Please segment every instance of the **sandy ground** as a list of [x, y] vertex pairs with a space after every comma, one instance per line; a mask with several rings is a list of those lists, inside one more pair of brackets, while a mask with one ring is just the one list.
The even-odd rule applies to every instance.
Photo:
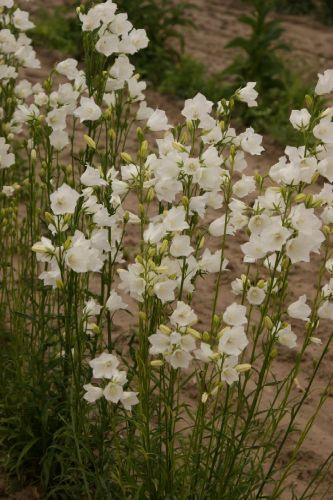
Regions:
[[[199, 8], [191, 14], [195, 21], [197, 28], [186, 33], [187, 47], [186, 51], [207, 65], [211, 71], [219, 71], [229, 64], [234, 52], [224, 49], [225, 44], [233, 37], [243, 32], [244, 28], [237, 18], [243, 11], [242, 3], [237, 0], [191, 0]], [[285, 39], [293, 49], [287, 56], [294, 69], [299, 69], [306, 78], [313, 77], [316, 73], [333, 66], [333, 29], [322, 25], [312, 18], [303, 16], [283, 16], [285, 31]], [[311, 474], [333, 449], [333, 398], [330, 397], [304, 444], [303, 449], [298, 459], [297, 470], [291, 477], [291, 482], [298, 494], [303, 490]], [[316, 255], [311, 264], [304, 264], [293, 266], [290, 302], [305, 292], [310, 298], [313, 294], [319, 259]], [[242, 237], [237, 237], [230, 240], [227, 250], [227, 257], [230, 261], [230, 271], [223, 283], [223, 292], [220, 296], [219, 306], [220, 310], [234, 300], [227, 283], [242, 273], [242, 257], [239, 247]], [[303, 425], [312, 413], [315, 402], [332, 370], [333, 354], [329, 352], [322, 366], [314, 392], [310, 396], [297, 423]], [[203, 328], [208, 322], [214, 278], [200, 281], [198, 299], [194, 300], [194, 307], [199, 317], [199, 327]], [[161, 95], [151, 90], [148, 93], [148, 103], [166, 110], [171, 122], [175, 122], [179, 116], [182, 103], [179, 99]], [[27, 71], [25, 76], [34, 81], [40, 81], [46, 77], [49, 69], [56, 61], [61, 59], [61, 55], [44, 49], [39, 52], [43, 69], [39, 71]], [[249, 171], [264, 171], [281, 155], [281, 149], [273, 145], [269, 138], [265, 138], [265, 145], [269, 150], [263, 159], [251, 160]], [[282, 375], [290, 370], [295, 354], [287, 350], [280, 349], [275, 368], [277, 374]], [[318, 357], [320, 349], [314, 346], [310, 353], [306, 355], [299, 377], [299, 384], [304, 385], [309, 376], [313, 362]], [[40, 497], [36, 488], [28, 488], [9, 496], [5, 496], [6, 484], [0, 481], [0, 498], [27, 500]], [[116, 328], [119, 332], [126, 328], [127, 315], [120, 315], [116, 321]], [[323, 341], [330, 333], [331, 325], [322, 325], [320, 331]], [[333, 498], [332, 475], [325, 483], [326, 488], [331, 484], [332, 488], [326, 499]], [[48, 0], [47, 4], [51, 10], [53, 5], [61, 3], [61, 0]], [[289, 442], [281, 462], [288, 460], [288, 449], [293, 444]], [[135, 245], [135, 233], [128, 238], [127, 245]], [[297, 334], [302, 337], [303, 333], [301, 324], [296, 324]], [[37, 0], [31, 5], [32, 10], [37, 7], [44, 2]], [[291, 494], [289, 490], [280, 498], [291, 499]], [[210, 248], [218, 248], [215, 240]]]

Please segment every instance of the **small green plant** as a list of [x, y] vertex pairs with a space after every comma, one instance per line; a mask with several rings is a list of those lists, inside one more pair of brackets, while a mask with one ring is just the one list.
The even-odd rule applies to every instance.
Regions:
[[311, 12], [315, 7], [315, 6], [312, 0], [281, 0], [276, 2], [276, 4], [277, 10], [286, 12], [292, 14], [305, 14]]
[[[139, 6], [137, 0], [117, 0], [118, 9], [122, 12], [127, 12], [128, 18], [133, 25], [141, 26], [146, 30], [150, 43], [143, 53], [134, 55], [133, 60], [139, 72], [155, 86], [161, 83], [166, 73], [172, 69], [180, 60], [185, 44], [184, 36], [181, 28], [188, 26], [193, 26], [193, 22], [187, 17], [187, 11], [194, 6], [188, 1], [162, 0], [143, 0]], [[79, 7], [79, 2], [73, 0], [64, 6], [55, 8], [51, 18], [43, 8], [37, 16], [37, 26], [32, 37], [37, 45], [46, 45], [78, 59], [83, 60], [83, 48], [81, 42], [81, 27], [77, 18], [73, 13], [75, 7]]]
[[228, 91], [228, 87], [224, 85], [220, 73], [209, 74], [205, 65], [189, 55], [184, 55], [180, 60], [178, 64], [166, 72], [164, 80], [158, 88], [161, 92], [176, 95], [184, 99], [194, 97], [199, 91], [211, 100], [216, 101], [220, 100], [223, 94], [225, 96]]
[[275, 6], [274, 0], [243, 0], [253, 8], [250, 13], [239, 18], [244, 25], [251, 30], [249, 36], [237, 36], [227, 44], [226, 47], [240, 50], [232, 64], [225, 69], [221, 76], [228, 81], [231, 87], [231, 93], [249, 81], [255, 81], [258, 89], [262, 106], [258, 109], [245, 109], [242, 117], [245, 123], [254, 123], [261, 132], [269, 132], [277, 142], [284, 143], [287, 139], [294, 144], [298, 143], [298, 138], [287, 119], [292, 108], [302, 106], [304, 95], [308, 90], [295, 74], [291, 73], [287, 68], [281, 56], [288, 48], [281, 38], [284, 31], [280, 20], [270, 18]]

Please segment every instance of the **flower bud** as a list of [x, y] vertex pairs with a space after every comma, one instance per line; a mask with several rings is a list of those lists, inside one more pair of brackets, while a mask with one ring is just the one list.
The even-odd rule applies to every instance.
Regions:
[[44, 216], [46, 221], [49, 223], [47, 224], [53, 224], [54, 222], [54, 218], [52, 214], [48, 212], [45, 212]]
[[164, 361], [162, 360], [152, 360], [150, 363], [151, 366], [154, 367], [162, 367], [164, 365]]
[[296, 203], [302, 203], [306, 198], [306, 197], [305, 193], [300, 193], [296, 195], [294, 200], [295, 200]]
[[96, 144], [94, 140], [89, 136], [86, 134], [83, 135], [83, 136], [86, 143], [90, 148], [95, 150], [96, 148]]
[[309, 95], [307, 95], [309, 94], [305, 95], [305, 102], [308, 109], [312, 108], [313, 102], [313, 98]]
[[67, 240], [65, 241], [63, 246], [65, 251], [69, 249], [70, 248], [72, 244], [72, 240], [70, 236], [69, 238], [65, 239]]
[[127, 210], [123, 215], [123, 220], [124, 224], [127, 224], [129, 220], [129, 213]]
[[[49, 249], [43, 245], [38, 243], [36, 243], [32, 246], [31, 250], [36, 253], [48, 253], [49, 251]], [[3, 221], [2, 222], [3, 224]]]
[[123, 161], [124, 161], [129, 164], [133, 163], [133, 162], [132, 158], [130, 154], [125, 152], [122, 152], [120, 155]]
[[31, 161], [34, 162], [35, 162], [37, 157], [37, 153], [35, 149], [32, 149], [30, 155]]
[[208, 331], [204, 331], [202, 335], [202, 340], [206, 342], [209, 341], [210, 337], [210, 335]]
[[315, 172], [311, 179], [311, 183], [316, 183], [320, 175], [321, 174], [317, 171], [318, 172]]
[[331, 234], [331, 230], [329, 226], [328, 225], [325, 225], [322, 227], [322, 231], [326, 237], [330, 236]]
[[236, 371], [239, 373], [243, 373], [248, 371], [251, 370], [252, 367], [251, 364], [245, 363], [244, 364], [240, 364], [235, 367]]
[[149, 148], [148, 143], [145, 139], [141, 144], [140, 147], [140, 156], [142, 157], [146, 157], [148, 153]]
[[170, 334], [172, 330], [167, 326], [163, 324], [160, 324], [159, 327], [158, 327], [161, 332], [167, 335], [169, 335]]
[[322, 344], [322, 340], [320, 338], [316, 337], [311, 337], [309, 338], [310, 342], [311, 342], [317, 345], [318, 345]]
[[198, 248], [201, 249], [202, 249], [205, 243], [205, 238], [203, 235], [200, 240]]
[[207, 401], [208, 399], [208, 393], [206, 392], [204, 392], [201, 397], [201, 401], [204, 405]]
[[140, 143], [143, 141], [144, 141], [144, 134], [141, 127], [138, 127], [136, 130], [136, 134], [138, 139]]
[[186, 208], [187, 208], [189, 204], [189, 200], [187, 196], [183, 196], [182, 199], [182, 203], [185, 209]]
[[214, 314], [213, 321], [213, 326], [217, 327], [219, 326], [221, 322], [220, 317], [216, 314]]
[[99, 334], [101, 331], [100, 327], [96, 324], [94, 323], [90, 323], [89, 325], [89, 329], [90, 329], [92, 333], [97, 334]]
[[56, 284], [57, 288], [62, 289], [64, 289], [64, 284], [62, 280], [61, 279], [57, 279], [56, 282]]
[[278, 355], [278, 350], [275, 348], [273, 348], [270, 353], [270, 357], [271, 359], [275, 359]]
[[165, 238], [162, 242], [162, 243], [159, 250], [159, 254], [162, 255], [168, 250], [169, 244], [168, 240], [166, 239]]
[[108, 133], [109, 137], [112, 142], [114, 142], [116, 138], [116, 133], [114, 129], [113, 128], [109, 130]]
[[172, 144], [173, 148], [177, 150], [178, 151], [183, 153], [187, 151], [184, 145], [179, 142], [173, 142]]
[[139, 313], [139, 319], [142, 321], [146, 321], [147, 319], [147, 314], [146, 316], [145, 312], [141, 311]]
[[148, 189], [147, 196], [147, 201], [150, 202], [154, 200], [155, 196], [155, 191], [153, 187], [151, 187]]
[[271, 319], [267, 314], [264, 318], [264, 324], [267, 329], [270, 330], [273, 328], [273, 323]]
[[191, 335], [195, 338], [199, 340], [201, 340], [201, 334], [196, 330], [190, 327], [187, 327], [186, 329], [186, 333], [190, 334]]

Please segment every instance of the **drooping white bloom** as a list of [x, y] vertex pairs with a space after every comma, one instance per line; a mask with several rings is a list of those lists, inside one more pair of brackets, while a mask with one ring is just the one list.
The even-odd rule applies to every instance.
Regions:
[[131, 411], [132, 407], [133, 406], [139, 403], [139, 400], [137, 396], [139, 392], [127, 391], [123, 391], [123, 393], [120, 399], [121, 404], [123, 405], [125, 410], [130, 411]]
[[196, 358], [197, 359], [205, 363], [206, 363], [210, 362], [212, 355], [213, 357], [213, 352], [209, 344], [205, 342], [201, 342], [200, 344], [200, 348], [195, 350], [194, 354]]
[[168, 359], [171, 365], [174, 369], [182, 368], [187, 369], [189, 366], [190, 362], [192, 359], [192, 357], [190, 353], [182, 349], [175, 349]]
[[233, 303], [227, 307], [224, 312], [223, 316], [223, 320], [227, 325], [238, 326], [242, 325], [247, 323], [246, 312], [246, 308], [245, 306], [234, 303]]
[[107, 401], [110, 401], [116, 404], [120, 401], [124, 394], [123, 386], [127, 381], [126, 371], [116, 371], [112, 376], [110, 382], [106, 386], [103, 391], [103, 395]]
[[194, 312], [189, 305], [179, 300], [176, 308], [170, 317], [170, 321], [172, 325], [182, 327], [186, 326], [190, 326], [196, 323], [198, 318]]
[[74, 59], [70, 58], [67, 59], [57, 64], [55, 69], [58, 73], [63, 75], [67, 77], [68, 79], [72, 80], [76, 78], [78, 73], [77, 64], [78, 66], [78, 61]]
[[102, 306], [96, 302], [96, 300], [92, 298], [89, 299], [89, 300], [85, 302], [85, 306], [82, 313], [88, 317], [95, 316], [99, 314], [102, 308]]
[[119, 359], [114, 355], [110, 353], [104, 352], [102, 354], [88, 362], [90, 366], [93, 370], [93, 378], [103, 378], [110, 379], [117, 372], [117, 368], [119, 365]]
[[74, 115], [79, 118], [81, 123], [84, 121], [95, 121], [99, 119], [102, 113], [102, 112], [99, 106], [97, 106], [93, 98], [81, 97], [80, 106], [74, 111]]
[[261, 305], [264, 300], [266, 295], [264, 290], [262, 288], [255, 286], [253, 286], [249, 288], [249, 289], [246, 296], [249, 303], [253, 305]]
[[224, 361], [221, 372], [221, 381], [225, 381], [228, 385], [230, 385], [235, 382], [237, 382], [239, 378], [239, 374], [235, 368], [238, 362], [238, 357], [236, 356], [228, 356]]
[[180, 231], [189, 228], [188, 224], [185, 219], [186, 215], [185, 209], [182, 205], [178, 207], [174, 207], [169, 210], [164, 217], [163, 224], [166, 230], [171, 232]]
[[248, 344], [248, 340], [245, 333], [243, 326], [235, 326], [226, 328], [221, 337], [219, 341], [218, 348], [219, 352], [230, 355], [235, 356], [239, 356]]
[[327, 70], [322, 74], [318, 74], [318, 82], [315, 88], [315, 93], [318, 95], [323, 95], [332, 92], [333, 88], [333, 70]]
[[128, 304], [127, 304], [123, 301], [121, 297], [116, 291], [112, 290], [110, 295], [107, 301], [105, 306], [110, 312], [112, 314], [119, 310], [128, 308]]
[[164, 110], [156, 109], [149, 117], [147, 121], [147, 127], [152, 131], [163, 131], [167, 130], [171, 127], [168, 122], [168, 119]]
[[63, 149], [70, 143], [68, 135], [66, 131], [64, 130], [54, 129], [50, 135], [49, 137], [51, 146], [53, 146], [56, 151], [60, 151]]
[[87, 164], [86, 169], [80, 178], [81, 183], [86, 186], [103, 186], [108, 185], [107, 181], [101, 178], [99, 170]]
[[292, 326], [288, 325], [287, 326], [281, 329], [277, 332], [277, 339], [280, 344], [287, 347], [291, 349], [296, 347], [297, 343], [297, 337], [293, 331], [292, 333], [291, 327]]
[[170, 254], [175, 257], [187, 257], [192, 254], [194, 250], [191, 245], [191, 241], [189, 236], [185, 235], [175, 235], [172, 241], [170, 248]]
[[80, 196], [77, 192], [65, 183], [63, 185], [50, 195], [51, 207], [52, 210], [55, 215], [73, 214], [75, 210], [77, 201]]
[[10, 146], [5, 142], [5, 138], [1, 137], [0, 138], [0, 169], [3, 169], [8, 168], [15, 163], [15, 157], [13, 153], [8, 153], [8, 150]]
[[322, 319], [324, 319], [333, 320], [333, 303], [326, 300], [325, 300], [322, 305], [318, 308], [318, 317]]
[[261, 135], [255, 133], [253, 128], [249, 126], [246, 131], [242, 133], [238, 136], [238, 140], [240, 143], [242, 150], [252, 155], [260, 155], [264, 149], [261, 145], [262, 139]]
[[326, 117], [322, 119], [321, 119], [319, 123], [315, 126], [313, 130], [313, 134], [316, 138], [320, 139], [323, 143], [328, 144], [333, 144], [333, 122], [332, 122], [330, 117]]
[[301, 296], [300, 296], [298, 300], [289, 305], [288, 309], [288, 313], [290, 317], [301, 320], [306, 321], [309, 319], [309, 315], [311, 314], [311, 308], [306, 304], [306, 300], [307, 298], [305, 294]]
[[173, 301], [175, 297], [174, 295], [174, 291], [177, 286], [177, 281], [173, 280], [164, 280], [166, 281], [161, 281], [156, 283], [154, 286], [154, 292], [159, 299], [164, 303], [166, 302]]
[[300, 110], [292, 110], [290, 117], [290, 121], [292, 125], [295, 129], [306, 129], [308, 126], [310, 122], [311, 116], [307, 109], [305, 108], [304, 108]]
[[103, 396], [103, 389], [100, 388], [91, 384], [87, 384], [82, 387], [84, 388], [86, 392], [83, 397], [84, 399], [90, 403], [94, 403]]
[[256, 84], [256, 82], [248, 82], [245, 87], [244, 87], [238, 91], [236, 95], [240, 101], [245, 102], [248, 106], [249, 107], [254, 107], [258, 105], [256, 101], [257, 97], [258, 97], [258, 93], [254, 88]]
[[188, 120], [194, 120], [205, 121], [207, 117], [210, 113], [213, 106], [213, 102], [207, 100], [205, 96], [200, 93], [198, 93], [193, 99], [189, 99], [185, 100], [184, 107], [182, 111], [182, 115]]

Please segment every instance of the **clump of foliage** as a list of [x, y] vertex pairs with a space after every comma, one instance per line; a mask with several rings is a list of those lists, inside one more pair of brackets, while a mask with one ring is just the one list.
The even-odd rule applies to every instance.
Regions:
[[331, 24], [333, 21], [333, 4], [332, 0], [321, 0], [317, 1], [311, 0], [283, 0], [279, 1], [276, 1], [276, 6], [277, 10], [291, 14], [309, 14], [314, 13], [320, 20], [326, 24]]
[[274, 0], [243, 0], [252, 8], [249, 13], [240, 17], [240, 22], [250, 29], [249, 35], [237, 36], [227, 44], [226, 48], [238, 49], [239, 53], [235, 57], [234, 61], [223, 72], [222, 76], [230, 82], [232, 92], [249, 81], [256, 81], [262, 105], [260, 110], [247, 109], [244, 113], [244, 118], [246, 123], [254, 123], [262, 131], [268, 131], [280, 142], [285, 142], [286, 137], [290, 138], [290, 133], [297, 143], [297, 138], [286, 118], [291, 108], [301, 106], [307, 89], [299, 80], [297, 76], [287, 69], [286, 65], [281, 56], [289, 47], [281, 39], [284, 30], [280, 21], [271, 17], [275, 4]]
[[[138, 4], [137, 0], [116, 0], [119, 10], [128, 14], [128, 19], [135, 25], [141, 26], [146, 30], [150, 43], [146, 50], [133, 56], [133, 60], [139, 72], [155, 86], [163, 81], [165, 74], [173, 68], [175, 64], [179, 63], [185, 44], [182, 29], [186, 26], [193, 26], [193, 22], [187, 17], [187, 11], [194, 7], [189, 1], [162, 0], [143, 0]], [[81, 39], [81, 28], [77, 17], [73, 15], [74, 8], [79, 7], [80, 3], [72, 0], [65, 6], [56, 7], [51, 17], [43, 8], [37, 15], [37, 26], [32, 36], [37, 45], [48, 46], [81, 60], [84, 54]]]
[[189, 55], [184, 55], [176, 66], [168, 70], [163, 81], [158, 88], [161, 92], [172, 94], [184, 99], [194, 97], [199, 91], [210, 99], [216, 101], [218, 100], [230, 90], [227, 85], [223, 84], [223, 79], [220, 73], [209, 74], [206, 66], [202, 63]]

